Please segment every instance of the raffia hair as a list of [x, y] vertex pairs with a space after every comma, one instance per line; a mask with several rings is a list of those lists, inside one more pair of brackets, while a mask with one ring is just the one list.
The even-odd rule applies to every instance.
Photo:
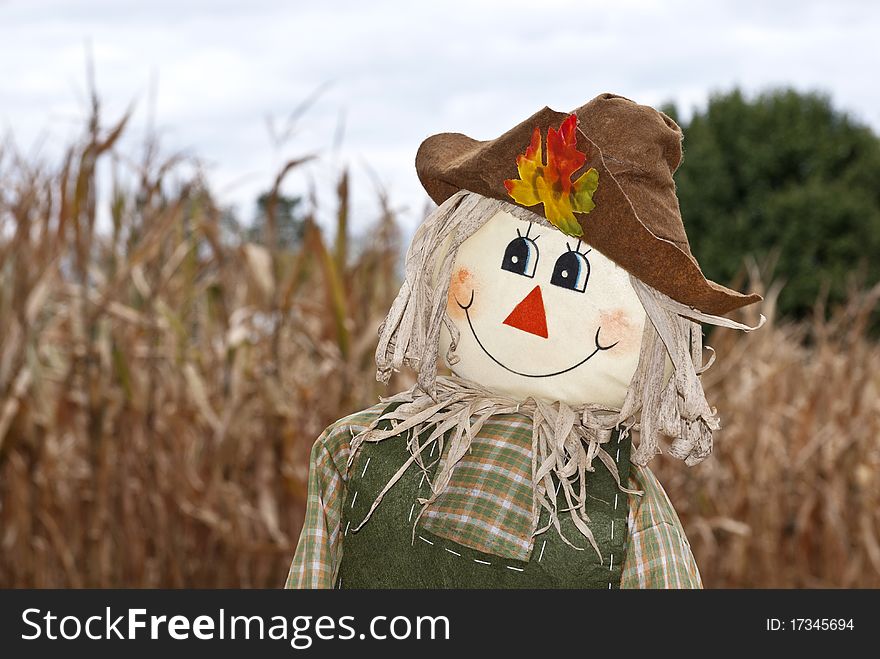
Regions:
[[[672, 440], [668, 452], [690, 465], [700, 462], [712, 452], [712, 433], [720, 427], [717, 411], [708, 404], [699, 377], [714, 362], [714, 350], [708, 363], [703, 364], [702, 323], [747, 331], [761, 326], [751, 327], [723, 317], [706, 314], [675, 301], [630, 275], [630, 281], [650, 320], [644, 332], [638, 365], [617, 418], [619, 425], [637, 429], [639, 441], [634, 446], [631, 461], [645, 465], [657, 454], [664, 439]], [[377, 380], [387, 382], [392, 372], [408, 365], [418, 373], [418, 388], [434, 397], [441, 326], [446, 325], [452, 340], [445, 356], [447, 364], [453, 365], [459, 360], [455, 354], [460, 334], [446, 310], [449, 283], [458, 247], [499, 211], [505, 211], [522, 220], [553, 227], [545, 218], [520, 206], [461, 190], [452, 196], [429, 215], [416, 232], [406, 256], [404, 282], [379, 332], [379, 340], [376, 353]], [[667, 359], [673, 364], [673, 375], [666, 378]]]

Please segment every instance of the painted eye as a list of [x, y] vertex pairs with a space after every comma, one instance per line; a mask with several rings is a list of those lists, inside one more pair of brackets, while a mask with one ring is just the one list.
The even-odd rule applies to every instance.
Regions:
[[590, 265], [585, 255], [576, 251], [568, 251], [560, 255], [555, 264], [551, 280], [551, 284], [565, 288], [581, 292], [585, 292], [590, 270]]
[[511, 241], [506, 248], [502, 264], [501, 269], [531, 278], [534, 277], [539, 256], [537, 245], [531, 238], [519, 236]]

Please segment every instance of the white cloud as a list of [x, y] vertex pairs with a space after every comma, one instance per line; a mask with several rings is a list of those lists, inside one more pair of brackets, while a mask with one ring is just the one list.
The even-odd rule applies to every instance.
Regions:
[[[85, 111], [85, 42], [92, 43], [98, 84], [109, 116], [120, 115], [133, 99], [138, 102], [130, 144], [143, 137], [152, 77], [158, 78], [157, 121], [169, 149], [196, 153], [206, 161], [212, 181], [226, 201], [245, 205], [270, 184], [276, 169], [287, 157], [318, 150], [330, 160], [306, 170], [325, 194], [335, 177], [332, 163], [348, 162], [355, 167], [354, 191], [357, 208], [374, 208], [372, 183], [358, 164], [367, 161], [399, 205], [408, 206], [410, 224], [420, 217], [424, 198], [411, 161], [422, 138], [437, 131], [459, 131], [481, 138], [494, 137], [544, 105], [569, 110], [603, 91], [614, 91], [651, 105], [674, 99], [685, 112], [704, 104], [710, 93], [739, 85], [750, 91], [781, 84], [830, 92], [836, 104], [880, 130], [880, 90], [873, 79], [880, 63], [876, 41], [880, 31], [880, 5], [866, 2], [695, 2], [673, 1], [565, 2], [248, 2], [181, 2], [121, 3], [110, 0], [77, 2], [15, 0], [0, 4], [0, 127], [10, 130], [25, 148], [48, 130], [47, 150], [69, 139]], [[279, 150], [271, 144], [265, 124], [267, 114], [282, 120], [313, 91], [328, 80], [332, 83], [301, 122], [295, 138]], [[346, 134], [340, 153], [332, 153], [333, 139], [343, 112]], [[290, 188], [302, 190], [307, 178], [294, 176]]]

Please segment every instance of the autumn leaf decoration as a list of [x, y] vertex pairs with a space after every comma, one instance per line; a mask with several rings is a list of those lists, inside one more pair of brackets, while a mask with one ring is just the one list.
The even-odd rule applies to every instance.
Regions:
[[533, 206], [543, 202], [545, 218], [567, 235], [578, 237], [584, 232], [573, 213], [589, 213], [595, 206], [592, 197], [598, 186], [598, 172], [592, 167], [572, 182], [572, 177], [585, 163], [587, 155], [577, 150], [576, 115], [571, 114], [563, 122], [558, 131], [550, 126], [547, 136], [547, 161], [544, 165], [540, 129], [536, 126], [532, 134], [531, 141], [525, 153], [517, 156], [517, 167], [520, 178], [505, 180], [505, 186], [511, 198], [519, 204], [525, 206]]

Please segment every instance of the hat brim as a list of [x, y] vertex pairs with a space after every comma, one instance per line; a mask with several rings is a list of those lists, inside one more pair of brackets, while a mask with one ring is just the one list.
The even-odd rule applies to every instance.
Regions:
[[[578, 149], [587, 154], [586, 167], [594, 167], [599, 173], [599, 185], [593, 196], [595, 207], [589, 214], [575, 214], [584, 231], [583, 240], [643, 282], [681, 303], [708, 314], [723, 315], [762, 299], [761, 295], [741, 293], [707, 279], [686, 244], [655, 235], [642, 220], [618, 179], [610, 170], [600, 148], [582, 132], [578, 130]], [[439, 205], [461, 189], [515, 204], [502, 184], [505, 179], [518, 177], [514, 157], [504, 157], [501, 142], [527, 145], [534, 126], [539, 126], [544, 135], [549, 126], [558, 127], [567, 115], [546, 108], [496, 140], [479, 141], [458, 133], [443, 133], [427, 138], [417, 152], [416, 167], [419, 178], [431, 198]], [[543, 207], [539, 204], [528, 209], [543, 216]]]

